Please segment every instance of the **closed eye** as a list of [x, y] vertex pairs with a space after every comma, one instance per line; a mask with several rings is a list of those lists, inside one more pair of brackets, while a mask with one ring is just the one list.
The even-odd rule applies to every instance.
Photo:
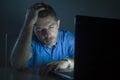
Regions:
[[52, 29], [50, 28], [54, 28], [54, 26], [50, 26], [49, 28]]
[[54, 24], [50, 26], [49, 29], [54, 29], [55, 28], [55, 24]]

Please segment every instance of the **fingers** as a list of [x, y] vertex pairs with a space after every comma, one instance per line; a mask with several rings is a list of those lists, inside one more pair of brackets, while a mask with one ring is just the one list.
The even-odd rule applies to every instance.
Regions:
[[40, 71], [41, 75], [47, 75], [48, 73], [56, 68], [56, 63], [54, 62], [52, 62], [47, 64], [43, 67], [45, 68], [42, 68], [41, 73]]
[[46, 70], [47, 75], [50, 71], [53, 71], [56, 66], [57, 65], [50, 65], [48, 66], [47, 67], [47, 72]]
[[28, 8], [27, 11], [28, 11], [31, 12], [29, 11], [35, 12], [39, 12], [45, 10], [45, 8], [41, 6], [37, 6], [34, 8]]
[[[51, 70], [56, 71], [61, 71], [61, 72], [67, 69], [68, 65], [69, 64], [65, 61], [58, 61], [54, 63], [54, 68], [53, 66]], [[51, 63], [50, 64], [51, 66]], [[52, 63], [52, 65], [53, 65], [53, 64]]]
[[41, 9], [39, 10], [44, 10], [45, 8], [44, 4], [42, 3], [35, 3], [37, 4], [33, 4], [30, 8], [31, 9], [38, 10]]
[[42, 5], [43, 7], [43, 3], [36, 3], [34, 4], [30, 7], [36, 9], [41, 7]]
[[34, 14], [34, 13], [37, 14], [41, 11], [45, 10], [45, 6], [41, 3], [35, 3], [37, 4], [33, 4], [29, 9], [28, 7], [27, 12]]
[[55, 69], [56, 68], [58, 63], [56, 62], [52, 62], [50, 63], [49, 63], [46, 65], [47, 67], [46, 66], [47, 72], [49, 72]]
[[39, 12], [45, 10], [45, 6], [43, 4], [39, 3], [32, 5], [31, 7], [27, 9], [27, 12], [25, 16], [25, 21], [26, 19], [27, 24], [32, 24], [33, 26], [36, 22], [37, 21]]
[[58, 71], [62, 70], [67, 69], [68, 65], [69, 64], [65, 61], [56, 61], [58, 62], [54, 62], [47, 64], [48, 69], [51, 70]]
[[51, 71], [66, 72], [67, 67], [68, 65], [66, 61], [56, 61], [58, 62], [53, 62], [49, 63], [44, 66], [44, 69], [42, 73], [45, 75], [49, 73]]
[[63, 72], [67, 72], [66, 68], [64, 69], [63, 69], [58, 66], [54, 69], [54, 71]]

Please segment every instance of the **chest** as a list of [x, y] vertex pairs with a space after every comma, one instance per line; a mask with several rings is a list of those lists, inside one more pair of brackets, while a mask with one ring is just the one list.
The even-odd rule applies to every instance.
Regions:
[[52, 49], [46, 46], [39, 46], [39, 45], [34, 49], [36, 49], [34, 55], [35, 62], [42, 63], [46, 63], [56, 61], [61, 60], [69, 56], [68, 52], [68, 48], [66, 46], [66, 49], [64, 45], [57, 45]]

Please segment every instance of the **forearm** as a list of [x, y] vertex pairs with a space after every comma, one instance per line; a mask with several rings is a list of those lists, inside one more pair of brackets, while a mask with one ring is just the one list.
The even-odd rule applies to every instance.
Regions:
[[13, 48], [11, 55], [11, 62], [12, 66], [19, 69], [20, 68], [24, 66], [26, 62], [30, 59], [32, 55], [30, 51], [30, 47], [32, 38], [32, 29], [33, 25], [26, 25], [26, 23], [25, 23], [17, 40], [14, 47]]

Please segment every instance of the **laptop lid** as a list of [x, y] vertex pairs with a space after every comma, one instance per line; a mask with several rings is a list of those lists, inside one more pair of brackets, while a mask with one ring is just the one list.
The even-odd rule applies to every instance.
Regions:
[[[118, 65], [120, 68], [119, 64], [120, 58], [119, 59], [120, 47], [120, 41], [119, 37], [120, 31], [119, 26], [120, 28], [120, 20], [111, 18], [107, 18], [99, 17], [89, 16], [77, 15], [75, 18], [75, 28], [76, 26], [75, 35], [76, 40], [75, 47], [75, 80], [111, 80], [112, 78], [113, 72], [114, 74], [117, 73], [112, 71], [118, 71], [119, 70]], [[115, 68], [112, 67], [116, 66], [115, 67]]]

